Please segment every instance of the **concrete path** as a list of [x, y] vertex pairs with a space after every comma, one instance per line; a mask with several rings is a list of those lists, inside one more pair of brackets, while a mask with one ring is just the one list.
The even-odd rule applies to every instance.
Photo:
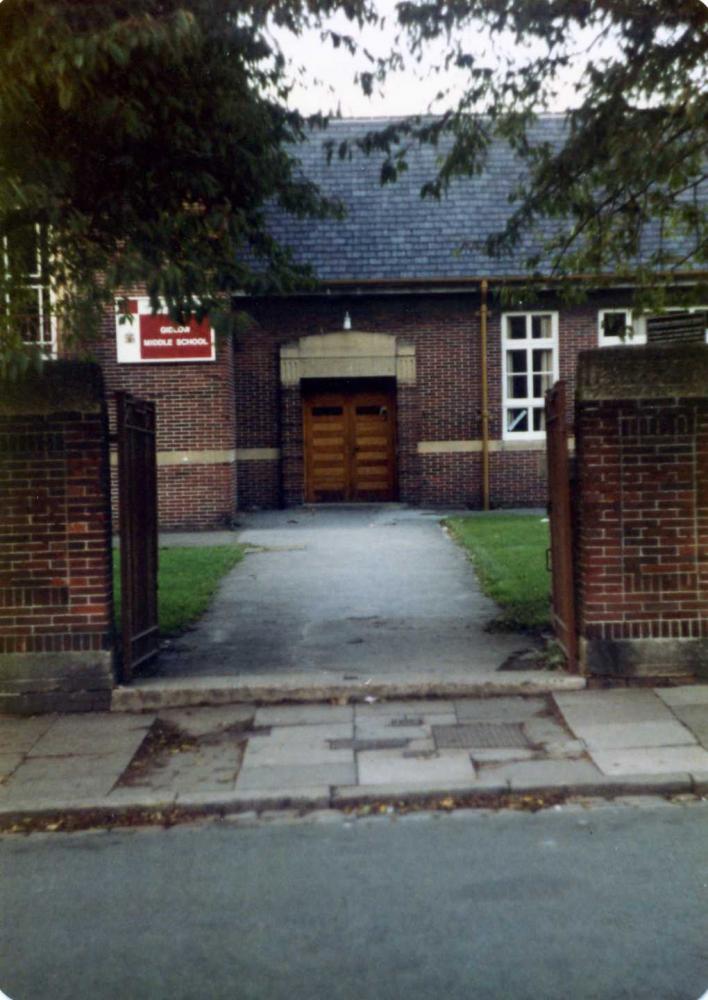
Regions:
[[632, 689], [565, 692], [530, 697], [514, 696], [472, 699], [362, 702], [344, 705], [235, 705], [165, 710], [152, 714], [121, 713], [0, 719], [0, 827], [7, 828], [29, 816], [48, 815], [62, 818], [81, 811], [114, 817], [121, 812], [166, 810], [231, 812], [298, 805], [307, 809], [344, 807], [403, 798], [483, 796], [484, 801], [510, 793], [553, 793], [615, 796], [622, 793], [708, 794], [708, 685], [670, 689]]
[[[526, 637], [485, 632], [485, 626], [499, 614], [497, 607], [481, 593], [466, 554], [443, 531], [440, 512], [415, 510], [393, 504], [305, 508], [248, 515], [238, 539], [252, 547], [247, 557], [226, 577], [210, 610], [195, 628], [162, 653], [156, 675], [166, 678], [320, 672], [346, 681], [394, 674], [490, 674], [516, 653], [533, 646]], [[199, 540], [187, 535], [183, 545]], [[163, 536], [163, 544], [176, 540]]]

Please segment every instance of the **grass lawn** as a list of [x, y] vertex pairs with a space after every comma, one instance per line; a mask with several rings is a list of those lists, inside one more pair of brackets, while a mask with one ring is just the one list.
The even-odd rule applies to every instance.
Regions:
[[445, 522], [452, 534], [465, 548], [476, 569], [484, 593], [498, 603], [504, 611], [498, 623], [509, 628], [537, 628], [549, 625], [550, 575], [546, 569], [546, 550], [549, 546], [549, 524], [536, 515], [508, 515], [493, 513], [464, 517], [448, 518]]
[[[189, 624], [201, 616], [207, 608], [221, 577], [243, 558], [245, 550], [243, 546], [235, 544], [227, 546], [159, 548], [158, 595], [159, 622], [161, 634], [168, 635], [181, 631]], [[120, 623], [120, 553], [116, 550], [114, 554], [114, 585], [116, 622]]]

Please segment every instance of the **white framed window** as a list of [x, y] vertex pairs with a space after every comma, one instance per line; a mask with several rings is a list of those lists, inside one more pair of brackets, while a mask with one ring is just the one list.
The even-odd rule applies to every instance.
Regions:
[[[27, 227], [13, 236], [12, 241], [5, 237], [0, 240], [0, 264], [6, 272], [17, 275], [26, 283], [22, 289], [20, 302], [16, 304], [18, 315], [17, 321], [21, 329], [22, 338], [25, 343], [38, 346], [46, 357], [56, 357], [56, 326], [46, 266], [46, 252], [41, 227], [37, 225]], [[5, 301], [6, 308], [12, 305], [8, 295]]]
[[634, 319], [631, 309], [604, 309], [598, 311], [598, 346], [633, 345], [646, 343], [646, 326], [644, 317]]
[[503, 439], [543, 439], [545, 435], [545, 393], [559, 377], [558, 364], [558, 313], [545, 311], [502, 314]]

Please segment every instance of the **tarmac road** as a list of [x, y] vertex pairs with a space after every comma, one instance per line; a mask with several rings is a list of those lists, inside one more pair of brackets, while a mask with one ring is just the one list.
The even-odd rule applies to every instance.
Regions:
[[577, 805], [537, 813], [477, 812], [353, 818], [330, 812], [302, 819], [219, 821], [189, 827], [7, 837], [0, 840], [0, 989], [14, 1000], [222, 1000], [457, 999], [471, 1000], [698, 1000], [708, 985], [708, 803], [672, 804], [645, 799], [642, 803]]

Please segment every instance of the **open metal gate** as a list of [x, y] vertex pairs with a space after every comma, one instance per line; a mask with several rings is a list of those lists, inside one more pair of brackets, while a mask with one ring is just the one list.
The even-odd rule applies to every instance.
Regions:
[[125, 682], [130, 680], [135, 670], [156, 658], [159, 648], [157, 593], [158, 548], [157, 515], [156, 424], [154, 403], [138, 399], [124, 392], [116, 392], [116, 434], [118, 449], [120, 547], [121, 557], [121, 626], [122, 638], [121, 679]]
[[564, 381], [558, 381], [546, 394], [546, 419], [550, 536], [550, 568], [552, 575], [552, 623], [558, 642], [566, 657], [569, 671], [577, 671], [577, 643], [573, 562], [573, 534], [570, 473], [568, 450], [566, 416], [566, 387]]

